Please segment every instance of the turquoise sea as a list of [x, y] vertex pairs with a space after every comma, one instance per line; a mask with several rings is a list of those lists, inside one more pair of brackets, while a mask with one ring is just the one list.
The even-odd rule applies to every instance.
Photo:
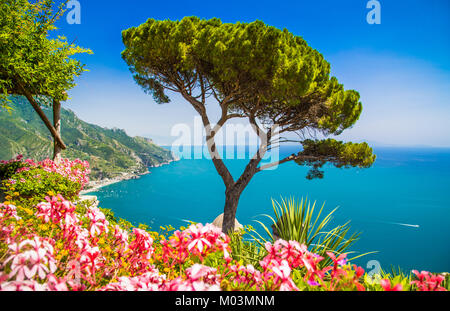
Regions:
[[[276, 169], [259, 173], [255, 176], [241, 197], [237, 213], [238, 221], [243, 224], [250, 224], [262, 234], [262, 228], [254, 220], [268, 221], [260, 214], [272, 214], [271, 198], [278, 199], [282, 196], [308, 197], [320, 204], [324, 203], [327, 212], [339, 205], [333, 221], [335, 225], [351, 220], [352, 230], [363, 233], [352, 249], [359, 252], [378, 251], [355, 261], [369, 271], [374, 266], [368, 261], [377, 260], [383, 268], [388, 269], [392, 266], [399, 267], [406, 271], [413, 269], [426, 270], [437, 272], [450, 271], [450, 149], [398, 148], [374, 148], [378, 161], [369, 169], [339, 169], [326, 166], [324, 179], [310, 181], [305, 178], [307, 169], [292, 163], [283, 164]], [[150, 169], [151, 173], [138, 179], [125, 181], [107, 186], [94, 193], [99, 198], [101, 207], [112, 209], [118, 217], [122, 217], [136, 224], [145, 223], [158, 230], [160, 225], [170, 224], [176, 227], [186, 224], [185, 219], [204, 223], [213, 221], [216, 216], [223, 212], [224, 196], [224, 186], [211, 161], [204, 159], [185, 159], [160, 167]], [[233, 175], [238, 177], [248, 160], [226, 160]], [[280, 157], [294, 152], [293, 147], [287, 146], [280, 150]], [[200, 154], [202, 150], [194, 150], [192, 154]]]

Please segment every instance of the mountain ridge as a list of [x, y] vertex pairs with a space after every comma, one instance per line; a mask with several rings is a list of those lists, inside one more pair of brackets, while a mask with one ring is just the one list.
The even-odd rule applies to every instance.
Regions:
[[[174, 157], [170, 151], [157, 145], [149, 138], [138, 136], [132, 137], [126, 134], [125, 130], [117, 128], [110, 129], [86, 122], [78, 118], [72, 110], [61, 108], [61, 136], [68, 148], [62, 152], [62, 156], [71, 159], [77, 158], [89, 161], [91, 166], [91, 179], [96, 180], [110, 179], [126, 175], [137, 175], [147, 173], [148, 167], [157, 166], [173, 161]], [[16, 96], [11, 98], [11, 113], [0, 109], [0, 159], [8, 160], [18, 154], [38, 160], [51, 157], [53, 152], [53, 138], [30, 104], [22, 97]], [[51, 108], [43, 107], [45, 113], [52, 121], [52, 113]]]

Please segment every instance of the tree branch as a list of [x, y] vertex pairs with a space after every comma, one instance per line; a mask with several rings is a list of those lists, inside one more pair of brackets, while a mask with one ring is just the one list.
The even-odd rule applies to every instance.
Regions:
[[284, 159], [274, 162], [264, 165], [258, 168], [258, 171], [262, 171], [271, 167], [276, 166], [277, 166], [286, 162], [295, 160], [301, 157], [297, 154], [292, 154], [289, 156], [284, 158]]
[[16, 82], [25, 96], [36, 112], [40, 117], [52, 135], [53, 137], [62, 149], [66, 149], [67, 148], [62, 139], [43, 111], [40, 107], [39, 105], [34, 99], [32, 95], [23, 85], [20, 80], [21, 79], [15, 78]]
[[267, 150], [268, 142], [270, 142], [272, 133], [270, 128], [266, 136], [266, 140], [261, 142], [256, 153], [249, 162], [244, 170], [244, 171], [236, 182], [235, 186], [240, 190], [238, 191], [243, 191], [250, 181], [255, 174], [259, 171], [258, 166], [265, 154]]
[[234, 185], [234, 180], [231, 174], [228, 169], [224, 163], [217, 150], [214, 138], [214, 133], [212, 133], [210, 122], [208, 117], [206, 111], [205, 107], [199, 102], [190, 96], [183, 90], [184, 89], [180, 90], [183, 97], [194, 107], [201, 117], [203, 125], [205, 129], [206, 135], [206, 141], [208, 149], [217, 172], [221, 177], [227, 189], [228, 188]]

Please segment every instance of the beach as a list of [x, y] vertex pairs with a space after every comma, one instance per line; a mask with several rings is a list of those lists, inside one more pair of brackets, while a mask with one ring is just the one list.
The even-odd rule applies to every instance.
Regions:
[[142, 173], [126, 172], [123, 173], [119, 176], [112, 178], [107, 178], [100, 180], [94, 180], [89, 182], [85, 190], [80, 191], [80, 195], [82, 195], [90, 193], [95, 192], [104, 187], [110, 185], [126, 180], [137, 179], [144, 175], [150, 174], [149, 168], [161, 167], [161, 166], [170, 164], [172, 162], [177, 161], [180, 159], [174, 156], [174, 159], [152, 166], [148, 167], [147, 171]]

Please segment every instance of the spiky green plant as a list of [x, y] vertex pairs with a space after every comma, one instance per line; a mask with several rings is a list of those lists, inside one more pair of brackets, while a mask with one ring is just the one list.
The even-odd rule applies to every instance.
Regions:
[[393, 265], [391, 265], [389, 270], [385, 270], [381, 269], [380, 273], [383, 278], [396, 278], [394, 277], [407, 278], [410, 282], [411, 280], [411, 274], [405, 273], [400, 266], [397, 267]]
[[[299, 201], [293, 198], [285, 199], [283, 197], [280, 203], [272, 199], [272, 203], [275, 217], [268, 215], [263, 215], [272, 221], [273, 234], [261, 221], [257, 221], [263, 228], [273, 242], [279, 238], [287, 241], [294, 240], [306, 245], [310, 251], [319, 254], [325, 258], [321, 263], [326, 266], [332, 262], [326, 254], [327, 251], [339, 254], [346, 252], [348, 254], [355, 252], [349, 251], [350, 246], [354, 244], [359, 237], [360, 233], [349, 233], [350, 229], [349, 221], [344, 224], [328, 229], [330, 223], [333, 215], [338, 208], [333, 209], [332, 211], [321, 218], [325, 204], [322, 205], [320, 209], [316, 210], [316, 202], [311, 203], [311, 201], [303, 198]], [[348, 259], [352, 260], [367, 254], [365, 253]], [[267, 241], [262, 236], [258, 234], [258, 240]]]
[[255, 267], [259, 267], [259, 263], [267, 254], [267, 253], [264, 247], [262, 247], [252, 239], [247, 239], [243, 237], [247, 235], [253, 236], [249, 232], [255, 232], [252, 226], [246, 226], [238, 232], [234, 232], [229, 235], [230, 239], [231, 255], [235, 260], [240, 261], [243, 265], [251, 264]]

